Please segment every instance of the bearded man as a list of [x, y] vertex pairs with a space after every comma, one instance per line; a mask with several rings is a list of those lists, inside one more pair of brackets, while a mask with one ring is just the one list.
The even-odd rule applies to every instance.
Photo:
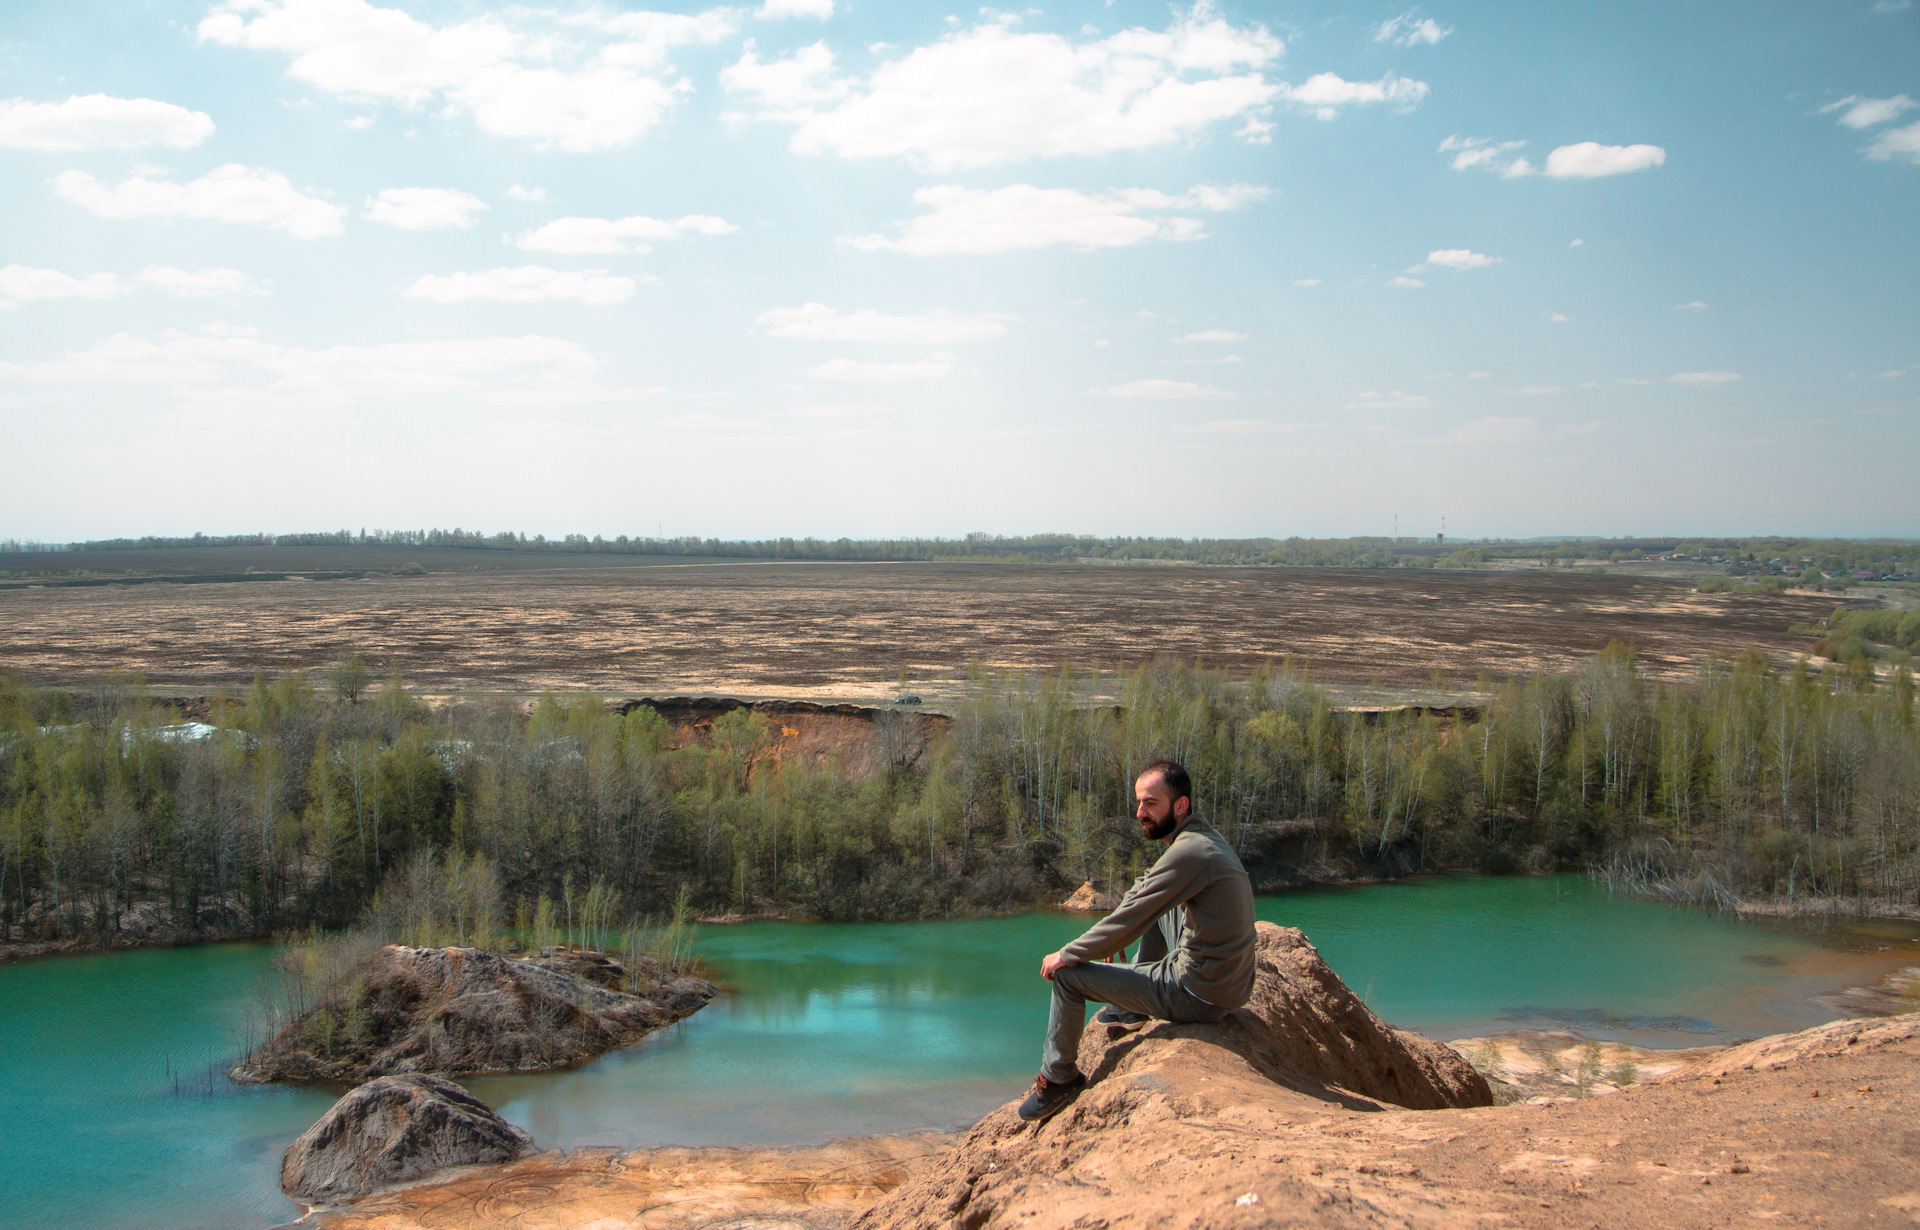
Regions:
[[[1043, 958], [1040, 973], [1053, 984], [1051, 1010], [1040, 1074], [1018, 1114], [1027, 1121], [1043, 1121], [1072, 1101], [1087, 1083], [1075, 1064], [1088, 1000], [1107, 1004], [1095, 1020], [1130, 1027], [1152, 1019], [1180, 1022], [1215, 1022], [1250, 999], [1255, 977], [1254, 903], [1248, 875], [1224, 836], [1192, 812], [1190, 774], [1176, 762], [1158, 761], [1143, 769], [1135, 782], [1136, 814], [1144, 837], [1168, 843], [1153, 867], [1134, 883], [1113, 911], [1071, 944]], [[1131, 963], [1102, 963], [1137, 939], [1141, 942]]]

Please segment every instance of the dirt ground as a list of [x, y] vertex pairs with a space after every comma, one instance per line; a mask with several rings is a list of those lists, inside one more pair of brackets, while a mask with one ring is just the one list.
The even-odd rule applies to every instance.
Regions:
[[1419, 689], [1442, 671], [1446, 689], [1471, 690], [1473, 678], [1572, 668], [1615, 638], [1635, 643], [1650, 674], [1685, 678], [1708, 656], [1758, 647], [1783, 661], [1810, 648], [1788, 625], [1824, 617], [1833, 604], [1818, 597], [1699, 593], [1670, 581], [1630, 576], [1477, 571], [1295, 570], [950, 564], [716, 564], [616, 566], [594, 566], [357, 579], [0, 587], [0, 668], [46, 684], [73, 684], [111, 670], [142, 674], [163, 695], [243, 688], [256, 673], [314, 669], [357, 653], [381, 675], [398, 668], [413, 687], [430, 694], [590, 689], [612, 696], [691, 694], [871, 701], [911, 690], [937, 704], [973, 662], [999, 669], [1124, 668], [1159, 655], [1202, 660], [1243, 677], [1262, 661], [1290, 654], [1309, 663], [1316, 680], [1355, 691]]
[[851, 1220], [865, 1230], [1118, 1230], [1124, 1227], [1359, 1226], [1459, 1230], [1486, 1227], [1650, 1227], [1692, 1230], [1760, 1223], [1856, 1227], [1920, 1225], [1920, 1017], [1839, 1023], [1726, 1051], [1658, 1083], [1637, 1085], [1610, 1095], [1480, 1109], [1411, 1112], [1351, 1097], [1328, 1102], [1275, 1084], [1189, 1027], [1164, 1027], [1166, 1041], [1137, 1047], [1064, 1113], [1037, 1130], [1018, 1124], [1010, 1104], [987, 1117], [965, 1139], [916, 1137], [837, 1142], [819, 1149], [580, 1151], [452, 1176], [314, 1218], [326, 1230], [478, 1230], [483, 1227], [667, 1230], [830, 1230]]

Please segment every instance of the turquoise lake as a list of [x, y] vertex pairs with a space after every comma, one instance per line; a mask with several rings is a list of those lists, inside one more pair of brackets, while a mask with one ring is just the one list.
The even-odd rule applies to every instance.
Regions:
[[[803, 1143], [843, 1136], [963, 1125], [1015, 1094], [1034, 1073], [1047, 999], [1038, 959], [1085, 928], [1085, 917], [1040, 912], [1008, 918], [899, 924], [759, 923], [702, 929], [697, 952], [726, 992], [701, 1013], [634, 1046], [566, 1072], [464, 1082], [544, 1146]], [[231, 944], [50, 959], [0, 967], [0, 1048], [14, 1060], [0, 1097], [10, 1147], [0, 1151], [0, 1227], [84, 1226], [113, 1230], [273, 1226], [298, 1215], [277, 1187], [281, 1151], [334, 1101], [336, 1090], [235, 1087], [221, 1074], [244, 1046], [248, 1016], [273, 954], [266, 945]], [[1694, 1046], [1804, 1027], [1838, 1015], [1820, 997], [1920, 961], [1920, 927], [1902, 922], [1833, 929], [1749, 922], [1610, 896], [1581, 877], [1440, 877], [1399, 884], [1306, 891], [1260, 898], [1261, 918], [1305, 929], [1334, 969], [1391, 1022], [1447, 1039], [1510, 1029], [1563, 1027], [1650, 1045]]]

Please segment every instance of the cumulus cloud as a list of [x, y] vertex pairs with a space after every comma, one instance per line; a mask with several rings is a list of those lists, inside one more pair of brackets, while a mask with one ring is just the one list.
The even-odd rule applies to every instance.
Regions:
[[1436, 44], [1452, 32], [1451, 28], [1443, 27], [1432, 19], [1417, 16], [1419, 10], [1415, 8], [1382, 23], [1374, 29], [1374, 41], [1396, 44], [1405, 48], [1423, 44]]
[[1557, 394], [1563, 391], [1562, 386], [1554, 384], [1528, 384], [1513, 390], [1517, 395], [1526, 396], [1545, 396]]
[[1709, 305], [1703, 301], [1697, 300], [1675, 305], [1673, 310], [1682, 311], [1698, 311], [1707, 309]]
[[1418, 272], [1430, 267], [1446, 268], [1457, 272], [1486, 267], [1502, 262], [1503, 258], [1492, 257], [1466, 249], [1445, 249], [1430, 252], [1425, 262], [1412, 268], [1408, 272]]
[[69, 170], [54, 179], [55, 193], [100, 217], [122, 219], [147, 217], [206, 220], [259, 226], [283, 231], [296, 238], [312, 239], [341, 233], [345, 208], [299, 192], [283, 174], [265, 169], [228, 163], [187, 184], [137, 175], [110, 187], [83, 171]]
[[507, 198], [517, 201], [531, 203], [542, 203], [548, 200], [548, 194], [544, 187], [526, 187], [516, 183], [506, 189]]
[[154, 265], [142, 270], [134, 279], [139, 284], [153, 287], [177, 297], [190, 298], [225, 296], [254, 296], [268, 294], [266, 288], [249, 275], [238, 269], [217, 267], [190, 270], [176, 267]]
[[1524, 158], [1513, 156], [1513, 152], [1525, 146], [1525, 140], [1498, 141], [1492, 138], [1480, 138], [1451, 135], [1438, 146], [1439, 153], [1454, 153], [1450, 166], [1457, 171], [1479, 168], [1511, 178], [1534, 174], [1534, 167]]
[[539, 266], [521, 266], [420, 277], [406, 289], [407, 297], [450, 303], [481, 301], [516, 303], [534, 303], [552, 300], [571, 300], [590, 305], [605, 306], [623, 301], [635, 293], [635, 278], [614, 275], [605, 270], [556, 270]]
[[865, 362], [843, 358], [835, 359], [806, 370], [805, 374], [816, 378], [849, 382], [888, 383], [944, 378], [952, 373], [954, 356], [937, 352], [920, 361], [896, 362]]
[[738, 29], [740, 11], [722, 7], [691, 15], [595, 8], [569, 14], [522, 6], [441, 27], [363, 0], [225, 0], [199, 22], [199, 38], [222, 45], [283, 53], [290, 57], [288, 75], [344, 100], [469, 114], [483, 132], [579, 153], [627, 145], [663, 119], [687, 85], [676, 74], [669, 57], [676, 47], [714, 43]]
[[1389, 103], [1408, 108], [1415, 106], [1431, 92], [1426, 83], [1389, 74], [1375, 82], [1348, 81], [1331, 72], [1323, 72], [1309, 78], [1299, 86], [1281, 85], [1279, 91], [1281, 97], [1313, 112], [1318, 119], [1331, 120], [1337, 117], [1341, 108], [1358, 105]]
[[1104, 389], [1088, 390], [1092, 392], [1126, 398], [1159, 400], [1224, 399], [1237, 399], [1241, 394], [1197, 383], [1158, 378], [1127, 382]]
[[1920, 121], [1901, 128], [1884, 131], [1864, 151], [1868, 158], [1878, 161], [1901, 159], [1920, 164]]
[[834, 10], [833, 0], [766, 0], [755, 13], [756, 18], [764, 20], [791, 18], [808, 18], [823, 20], [831, 18]]
[[862, 251], [894, 251], [913, 255], [982, 254], [1065, 245], [1086, 249], [1130, 246], [1150, 240], [1191, 240], [1205, 237], [1204, 221], [1181, 211], [1227, 212], [1268, 196], [1268, 189], [1247, 185], [1196, 188], [1178, 196], [1140, 187], [1093, 194], [1075, 189], [1046, 189], [1021, 184], [988, 191], [943, 184], [916, 190], [914, 200], [929, 211], [897, 226], [895, 235], [871, 234], [844, 241]]
[[149, 266], [130, 279], [109, 272], [75, 275], [56, 270], [13, 264], [0, 268], [0, 309], [17, 308], [21, 303], [49, 299], [109, 299], [126, 295], [141, 287], [150, 287], [177, 297], [201, 297], [266, 294], [266, 290], [241, 270], [226, 268], [188, 270], [170, 266]]
[[0, 268], [0, 309], [15, 309], [23, 303], [47, 299], [110, 299], [127, 293], [132, 287], [116, 275], [108, 273], [75, 276], [57, 270], [11, 264]]
[[0, 147], [51, 152], [138, 148], [150, 146], [185, 149], [197, 146], [213, 133], [215, 124], [209, 115], [158, 100], [93, 94], [72, 96], [60, 103], [36, 103], [24, 99], [0, 100]]
[[1426, 283], [1420, 279], [1402, 275], [1394, 277], [1386, 283], [1389, 287], [1404, 288], [1408, 289], [1425, 287]]
[[419, 231], [446, 229], [470, 229], [476, 225], [478, 213], [490, 207], [480, 198], [458, 190], [425, 188], [396, 188], [383, 190], [367, 200], [363, 216], [371, 221], [404, 230]]
[[738, 227], [719, 217], [704, 215], [688, 215], [673, 221], [639, 216], [616, 219], [565, 217], [511, 238], [509, 242], [521, 249], [571, 255], [596, 254], [643, 254], [651, 251], [651, 241], [671, 241], [691, 234], [715, 236], [736, 232]]
[[1371, 410], [1406, 410], [1431, 408], [1432, 402], [1426, 395], [1404, 393], [1398, 389], [1387, 393], [1369, 391], [1358, 394], [1345, 408]]
[[1222, 329], [1209, 329], [1186, 334], [1175, 339], [1176, 342], [1232, 342], [1246, 339], [1248, 334]]
[[1690, 385], [1716, 385], [1734, 382], [1741, 379], [1740, 374], [1732, 371], [1702, 371], [1675, 373], [1667, 378], [1672, 383]]
[[1817, 113], [1822, 114], [1844, 109], [1838, 122], [1846, 127], [1858, 130], [1893, 121], [1908, 110], [1920, 105], [1904, 93], [1881, 99], [1852, 95], [1819, 108]]
[[739, 60], [722, 72], [722, 83], [746, 106], [745, 117], [793, 125], [792, 151], [852, 158], [900, 158], [937, 173], [1028, 158], [1101, 154], [1193, 140], [1217, 123], [1238, 119], [1247, 140], [1262, 141], [1267, 126], [1261, 118], [1282, 91], [1260, 71], [1282, 55], [1283, 43], [1262, 26], [1234, 27], [1203, 2], [1162, 30], [1130, 29], [1109, 37], [1076, 42], [1057, 34], [1017, 32], [1008, 21], [987, 21], [885, 62], [864, 77], [840, 74], [831, 51], [819, 42], [782, 59], [762, 60], [750, 41]]
[[1293, 284], [1299, 287], [1315, 287], [1322, 284], [1322, 280], [1318, 278], [1304, 278], [1295, 280]]
[[770, 336], [788, 339], [831, 342], [861, 342], [920, 346], [957, 344], [994, 339], [1008, 334], [1006, 322], [1015, 318], [1001, 315], [967, 315], [943, 309], [911, 315], [891, 315], [868, 309], [843, 314], [826, 304], [808, 303], [798, 308], [774, 308], [760, 314], [755, 323]]
[[120, 333], [87, 348], [40, 362], [0, 362], [0, 383], [63, 384], [143, 384], [186, 387], [191, 395], [224, 382], [262, 382], [268, 392], [331, 410], [343, 402], [408, 404], [429, 396], [458, 396], [463, 404], [541, 405], [641, 399], [659, 390], [609, 387], [598, 382], [603, 360], [576, 341], [538, 336], [449, 339], [310, 349], [261, 341], [253, 330], [213, 327], [196, 336], [171, 329], [151, 339]]
[[1557, 178], [1594, 178], [1634, 172], [1662, 165], [1667, 154], [1663, 148], [1648, 144], [1638, 144], [1627, 146], [1611, 146], [1589, 141], [1555, 148], [1548, 156], [1544, 169], [1544, 175]]

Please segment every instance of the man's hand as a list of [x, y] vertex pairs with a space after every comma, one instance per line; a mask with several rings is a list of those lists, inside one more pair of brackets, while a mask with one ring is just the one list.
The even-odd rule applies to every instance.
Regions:
[[1041, 975], [1047, 980], [1052, 981], [1059, 970], [1079, 963], [1065, 958], [1059, 951], [1044, 957], [1041, 966]]

